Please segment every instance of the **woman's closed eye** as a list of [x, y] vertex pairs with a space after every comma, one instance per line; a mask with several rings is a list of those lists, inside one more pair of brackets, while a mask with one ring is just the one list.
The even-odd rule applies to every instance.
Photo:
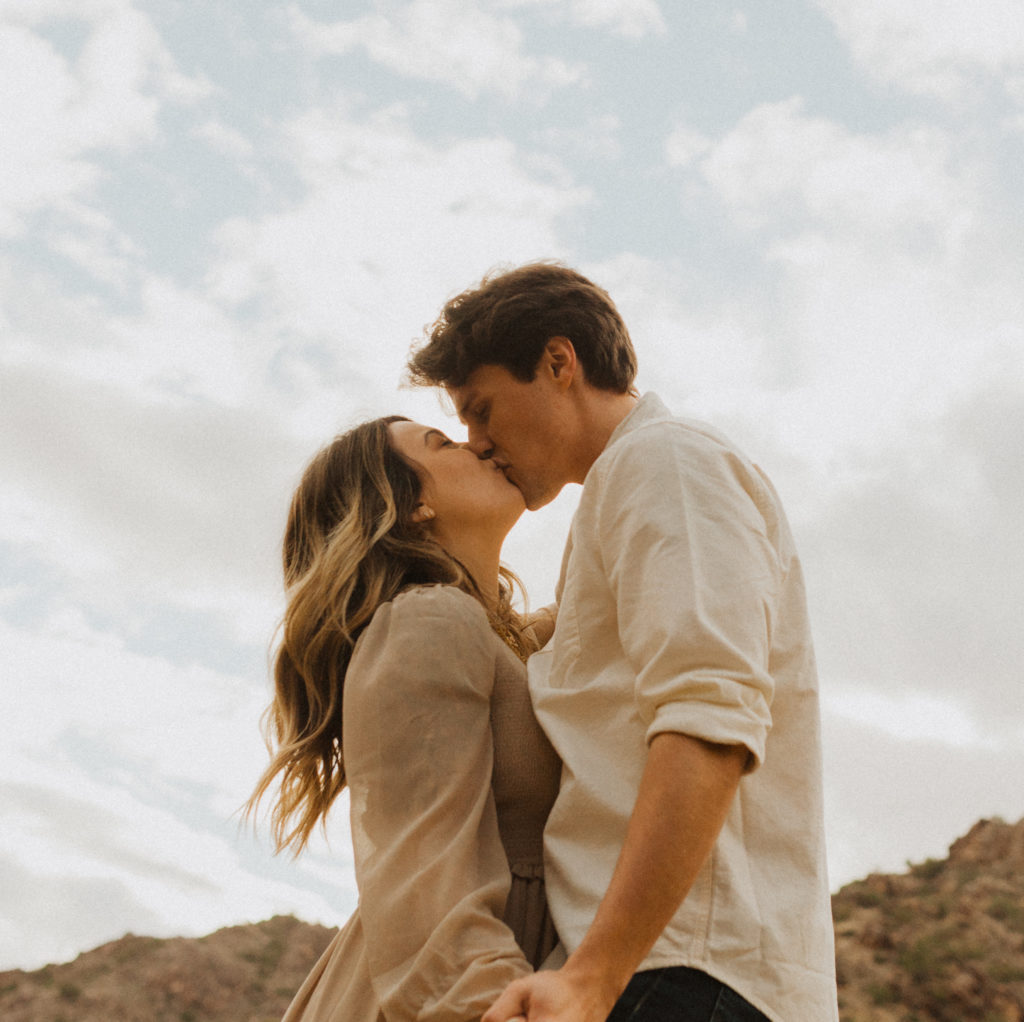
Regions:
[[451, 446], [455, 446], [453, 441], [440, 431], [435, 429], [429, 429], [424, 435], [424, 443], [435, 443], [438, 448]]

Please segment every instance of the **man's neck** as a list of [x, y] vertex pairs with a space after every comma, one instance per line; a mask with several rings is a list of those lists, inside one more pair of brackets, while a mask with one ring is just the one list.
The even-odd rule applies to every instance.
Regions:
[[581, 441], [578, 450], [576, 478], [571, 481], [582, 483], [593, 464], [602, 453], [615, 430], [636, 406], [638, 399], [633, 393], [620, 394], [589, 388], [581, 405], [580, 430]]

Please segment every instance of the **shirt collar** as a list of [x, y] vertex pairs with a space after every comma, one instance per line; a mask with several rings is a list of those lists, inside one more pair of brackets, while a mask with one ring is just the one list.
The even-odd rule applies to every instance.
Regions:
[[651, 422], [672, 418], [672, 414], [657, 395], [653, 391], [648, 391], [638, 400], [636, 404], [626, 417], [618, 424], [610, 436], [605, 448], [607, 450], [626, 434]]

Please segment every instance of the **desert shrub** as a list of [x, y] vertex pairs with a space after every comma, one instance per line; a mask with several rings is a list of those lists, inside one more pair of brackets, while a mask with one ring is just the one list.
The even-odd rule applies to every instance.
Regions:
[[991, 900], [988, 909], [988, 914], [994, 918], [1002, 922], [1009, 928], [1024, 934], [1024, 904], [1019, 900], [1007, 895], [998, 895]]
[[930, 857], [919, 863], [912, 863], [908, 861], [907, 865], [912, 875], [923, 880], [930, 880], [934, 879], [942, 872], [946, 865], [945, 861]]
[[938, 931], [918, 939], [902, 951], [899, 957], [900, 964], [906, 971], [915, 984], [924, 985], [944, 971], [946, 964], [954, 957], [950, 945], [948, 932]]
[[1007, 962], [996, 962], [989, 966], [987, 970], [989, 978], [997, 983], [1011, 983], [1024, 982], [1024, 965]]
[[882, 903], [883, 899], [882, 895], [878, 892], [867, 888], [853, 892], [852, 897], [855, 904], [860, 907], [869, 908], [877, 907]]
[[63, 983], [59, 989], [59, 996], [62, 1000], [71, 1001], [75, 1001], [80, 997], [81, 991], [79, 987], [72, 983]]
[[873, 1004], [878, 1006], [897, 1003], [899, 998], [899, 992], [892, 983], [873, 982], [866, 984], [865, 991], [870, 998]]
[[833, 900], [832, 913], [834, 925], [847, 921], [851, 916], [853, 907], [852, 904], [844, 899], [843, 901]]

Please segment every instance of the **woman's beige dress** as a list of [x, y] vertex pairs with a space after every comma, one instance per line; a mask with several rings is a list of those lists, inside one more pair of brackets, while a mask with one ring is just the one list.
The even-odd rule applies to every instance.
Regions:
[[542, 879], [542, 830], [558, 788], [560, 763], [533, 716], [523, 663], [490, 628], [480, 603], [451, 586], [410, 589], [379, 609], [358, 642], [345, 679], [343, 750], [351, 801], [351, 824], [359, 904], [297, 993], [284, 1022], [402, 1022], [465, 1022], [478, 1019], [509, 982], [539, 965], [557, 941], [547, 910]]

